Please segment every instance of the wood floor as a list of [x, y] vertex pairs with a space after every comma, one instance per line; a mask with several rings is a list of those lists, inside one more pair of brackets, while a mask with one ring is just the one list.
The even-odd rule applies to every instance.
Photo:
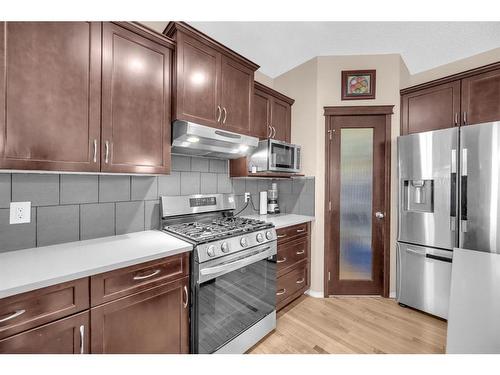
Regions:
[[367, 353], [417, 353], [421, 354], [444, 353], [446, 340], [446, 322], [411, 309], [400, 307], [394, 300], [377, 297], [336, 297], [321, 299], [304, 296], [278, 313], [277, 327], [274, 333], [270, 334], [248, 352], [256, 354], [312, 353], [332, 354]]

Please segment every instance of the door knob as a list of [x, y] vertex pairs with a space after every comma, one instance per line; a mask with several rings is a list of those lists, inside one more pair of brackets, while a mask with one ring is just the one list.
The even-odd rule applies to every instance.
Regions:
[[385, 217], [385, 215], [381, 212], [377, 212], [376, 211], [375, 216], [377, 219], [381, 219]]

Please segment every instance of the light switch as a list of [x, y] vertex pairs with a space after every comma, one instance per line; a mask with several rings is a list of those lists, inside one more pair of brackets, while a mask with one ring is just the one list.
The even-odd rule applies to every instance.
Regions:
[[31, 219], [31, 202], [10, 202], [10, 219], [9, 223], [12, 224], [30, 223]]

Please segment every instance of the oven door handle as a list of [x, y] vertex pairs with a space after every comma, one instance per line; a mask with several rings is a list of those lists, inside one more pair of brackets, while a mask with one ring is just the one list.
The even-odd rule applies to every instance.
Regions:
[[228, 263], [216, 266], [203, 269], [200, 270], [200, 276], [208, 276], [216, 274], [223, 274], [251, 264], [269, 257], [275, 255], [275, 252], [273, 252], [273, 248], [269, 246], [265, 248], [257, 253], [251, 256]]

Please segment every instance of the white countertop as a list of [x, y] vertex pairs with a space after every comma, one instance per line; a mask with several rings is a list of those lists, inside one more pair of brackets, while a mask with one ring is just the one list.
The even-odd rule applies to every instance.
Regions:
[[293, 214], [288, 214], [284, 213], [282, 214], [258, 215], [243, 215], [244, 217], [262, 220], [264, 221], [273, 223], [277, 230], [281, 228], [314, 221], [316, 217], [310, 216], [301, 215]]
[[9, 296], [64, 282], [113, 270], [193, 250], [192, 245], [163, 232], [155, 230], [147, 231], [55, 245], [0, 253], [0, 299]]

